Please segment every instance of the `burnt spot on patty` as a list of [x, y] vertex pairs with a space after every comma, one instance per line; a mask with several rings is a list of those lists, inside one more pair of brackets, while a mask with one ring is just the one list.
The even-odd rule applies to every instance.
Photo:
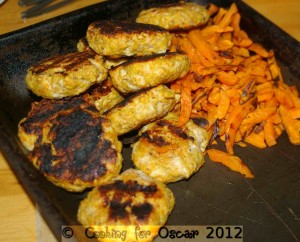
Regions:
[[20, 123], [20, 127], [22, 128], [24, 132], [28, 134], [32, 134], [38, 136], [37, 145], [41, 140], [42, 130], [46, 122], [53, 118], [57, 113], [63, 111], [78, 107], [89, 110], [96, 113], [98, 111], [94, 105], [90, 96], [86, 95], [78, 96], [67, 98], [63, 98], [58, 100], [48, 99], [42, 99], [41, 101], [32, 103], [31, 109], [27, 117], [24, 121]]
[[71, 53], [64, 55], [56, 56], [45, 60], [34, 66], [30, 68], [33, 74], [40, 74], [50, 69], [55, 69], [56, 67], [56, 72], [61, 74], [64, 75], [68, 75], [68, 72], [72, 70], [76, 70], [78, 66], [82, 66], [82, 63], [86, 61], [90, 58], [94, 58], [96, 54], [90, 51], [86, 51], [82, 52], [79, 52]]
[[49, 176], [57, 178], [71, 182], [77, 179], [87, 182], [92, 182], [93, 180], [106, 174], [108, 163], [114, 163], [117, 159], [117, 152], [113, 147], [111, 141], [103, 138], [103, 131], [102, 124], [108, 121], [86, 110], [77, 108], [59, 112], [55, 119], [49, 121], [50, 130], [47, 136], [47, 141], [43, 144], [35, 148], [30, 155], [31, 160], [37, 159], [36, 163], [41, 172]]
[[[98, 187], [98, 189], [101, 195], [108, 202], [106, 202], [109, 207], [109, 219], [115, 221], [119, 219], [127, 219], [131, 213], [136, 216], [138, 220], [144, 220], [146, 221], [149, 217], [153, 208], [151, 204], [147, 202], [143, 203], [135, 204], [133, 203], [132, 198], [137, 196], [138, 193], [142, 193], [145, 198], [154, 197], [159, 197], [160, 193], [155, 183], [148, 185], [143, 185], [134, 180], [122, 181], [124, 180], [115, 180], [114, 183], [102, 185]], [[110, 194], [113, 193], [112, 199], [110, 199], [108, 194]]]
[[110, 114], [108, 113], [115, 111], [113, 110], [118, 109], [124, 107], [133, 102], [134, 102], [134, 99], [147, 93], [151, 88], [146, 88], [148, 89], [144, 89], [140, 91], [138, 91], [132, 94], [126, 98], [122, 101], [115, 105], [112, 109], [108, 110], [105, 113], [104, 111], [104, 115]]
[[170, 132], [178, 137], [179, 137], [186, 140], [187, 139], [194, 140], [194, 138], [188, 135], [182, 128], [177, 126], [165, 119], [160, 119], [162, 120], [158, 120], [156, 124], [157, 124], [158, 127], [164, 127], [166, 126]]
[[151, 35], [151, 32], [168, 32], [165, 29], [158, 26], [147, 24], [143, 24], [134, 22], [117, 20], [99, 20], [94, 22], [89, 26], [89, 29], [94, 29], [98, 30], [103, 34], [109, 36], [114, 36], [118, 34], [132, 34], [137, 33], [146, 32]]
[[154, 59], [158, 58], [163, 57], [166, 59], [171, 58], [179, 54], [183, 54], [183, 52], [168, 52], [166, 53], [162, 53], [150, 55], [144, 56], [129, 60], [111, 69], [113, 70], [119, 68], [125, 67], [130, 65], [134, 63], [138, 63], [147, 62]]
[[163, 137], [155, 134], [155, 132], [147, 131], [143, 133], [142, 132], [141, 138], [147, 139], [146, 140], [154, 145], [159, 146], [157, 147], [167, 146], [165, 145], [170, 145], [170, 142], [166, 141]]
[[150, 203], [146, 202], [141, 204], [132, 206], [132, 213], [136, 216], [138, 220], [146, 220], [150, 215], [153, 208], [153, 207]]
[[116, 180], [114, 183], [108, 184], [103, 185], [98, 188], [101, 193], [106, 193], [112, 191], [119, 192], [123, 193], [124, 192], [134, 196], [136, 193], [141, 192], [147, 196], [153, 196], [158, 190], [157, 191], [157, 187], [155, 184], [151, 185], [142, 185], [137, 182], [138, 181], [130, 180], [126, 182], [125, 182], [121, 180]]

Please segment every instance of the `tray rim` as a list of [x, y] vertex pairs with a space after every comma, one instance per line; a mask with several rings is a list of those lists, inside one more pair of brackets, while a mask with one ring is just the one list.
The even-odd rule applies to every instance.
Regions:
[[[23, 178], [19, 166], [17, 170], [13, 165], [13, 162], [24, 162], [25, 157], [23, 153], [20, 152], [20, 150], [13, 146], [17, 142], [12, 135], [10, 131], [8, 131], [2, 119], [2, 115], [0, 115], [0, 149], [10, 168], [20, 183], [24, 188], [28, 196], [33, 202], [37, 202], [40, 208], [39, 210], [44, 218], [46, 218], [45, 214], [51, 214], [53, 221], [46, 220], [51, 230], [58, 239], [61, 238], [60, 230], [57, 230], [57, 224], [61, 225], [61, 222], [65, 220], [62, 215], [52, 203], [47, 203], [47, 196], [43, 192], [43, 196], [37, 196], [35, 192], [32, 192], [33, 188], [30, 179]], [[106, 5], [116, 1], [110, 0], [90, 5], [50, 19], [34, 24], [30, 26], [19, 29], [11, 32], [0, 35], [0, 48], [2, 42], [9, 41], [17, 41], [18, 38], [26, 33], [37, 31], [42, 28], [50, 24], [53, 25], [58, 24], [62, 19], [69, 18], [83, 11], [88, 11], [96, 6]], [[276, 25], [245, 3], [245, 2], [237, 0], [232, 0], [232, 2], [241, 2], [250, 9], [261, 17], [265, 21], [272, 25], [276, 26], [278, 30], [285, 38], [289, 38], [290, 41], [294, 42], [297, 47], [297, 54], [300, 54], [300, 43], [292, 36]]]

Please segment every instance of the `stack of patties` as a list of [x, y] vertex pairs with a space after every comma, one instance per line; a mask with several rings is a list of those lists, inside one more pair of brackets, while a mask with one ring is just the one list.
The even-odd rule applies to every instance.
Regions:
[[114, 87], [127, 98], [111, 109], [104, 113], [111, 123], [118, 135], [124, 134], [139, 128], [145, 124], [156, 120], [165, 116], [169, 111], [173, 109], [176, 103], [175, 93], [163, 84], [165, 84], [184, 76], [188, 71], [190, 67], [190, 61], [186, 54], [178, 53], [171, 53], [167, 52], [171, 43], [171, 34], [166, 30], [160, 27], [152, 25], [122, 21], [111, 20], [109, 21], [96, 21], [89, 25], [86, 37], [89, 47], [98, 54], [103, 55], [106, 60], [117, 60], [131, 57], [131, 59], [113, 67], [109, 71], [109, 76]]
[[[178, 96], [167, 86], [173, 81], [186, 75], [190, 68], [190, 60], [184, 52], [170, 52], [172, 34], [169, 30], [180, 29], [187, 29], [198, 26], [208, 20], [205, 13], [198, 14], [205, 10], [202, 6], [186, 3], [147, 10], [136, 19], [140, 23], [116, 20], [98, 20], [89, 25], [85, 36], [77, 44], [77, 52], [48, 59], [29, 69], [26, 80], [29, 89], [38, 95], [47, 98], [33, 104], [30, 113], [19, 123], [19, 136], [23, 144], [31, 151], [29, 157], [35, 166], [53, 183], [69, 191], [81, 191], [89, 187], [95, 187], [79, 205], [78, 220], [85, 226], [126, 226], [130, 225], [163, 226], [174, 206], [174, 195], [163, 183], [173, 182], [188, 178], [200, 168], [203, 163], [203, 154], [209, 139], [207, 132], [191, 120], [185, 125], [179, 128], [177, 108]], [[140, 140], [133, 144], [132, 160], [138, 170], [130, 169], [120, 175], [122, 160], [121, 152], [122, 146], [118, 136], [140, 129]], [[157, 235], [157, 228], [146, 241], [151, 241]], [[168, 17], [169, 25], [162, 25], [165, 13]], [[149, 14], [153, 22], [141, 17]], [[177, 23], [171, 18], [176, 13]]]

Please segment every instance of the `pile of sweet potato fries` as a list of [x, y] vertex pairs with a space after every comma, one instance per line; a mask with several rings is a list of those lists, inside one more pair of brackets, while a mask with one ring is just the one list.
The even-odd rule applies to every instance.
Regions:
[[240, 27], [241, 16], [236, 5], [232, 4], [229, 9], [219, 8], [210, 3], [208, 10], [210, 14], [210, 21], [204, 28], [194, 29], [186, 33], [174, 33], [172, 41], [171, 51], [182, 51], [188, 54], [191, 61], [191, 68], [189, 73], [183, 78], [172, 83], [171, 88], [176, 92], [181, 94], [179, 124], [183, 125], [191, 118], [205, 118], [208, 122], [207, 129], [217, 128], [220, 139], [225, 142], [226, 152], [211, 148], [207, 150], [209, 158], [213, 161], [222, 163], [231, 169], [240, 172], [248, 178], [254, 177], [251, 171], [240, 158], [234, 155], [234, 145], [238, 144], [242, 146], [249, 144], [262, 148], [275, 145], [277, 139], [285, 129], [292, 144], [300, 145], [300, 103], [299, 94], [296, 87], [285, 84], [273, 51], [268, 51], [258, 43], [254, 43]]

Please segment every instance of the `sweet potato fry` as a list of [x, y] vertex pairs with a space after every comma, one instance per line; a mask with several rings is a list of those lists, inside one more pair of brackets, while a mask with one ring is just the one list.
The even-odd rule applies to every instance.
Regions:
[[217, 73], [217, 79], [222, 83], [228, 86], [232, 86], [236, 84], [238, 82], [238, 78], [234, 75], [230, 75], [229, 73], [224, 71], [219, 71], [221, 72]]
[[208, 14], [211, 16], [218, 12], [219, 8], [214, 4], [210, 3], [208, 7]]
[[179, 115], [178, 124], [180, 126], [182, 126], [186, 124], [190, 118], [192, 107], [192, 103], [191, 90], [189, 85], [182, 85], [182, 87], [180, 101], [181, 106]]
[[224, 119], [228, 111], [230, 104], [230, 99], [227, 94], [226, 91], [222, 90], [220, 90], [219, 103], [219, 104], [216, 111], [216, 117], [219, 119]]
[[277, 143], [276, 140], [276, 134], [274, 129], [272, 120], [271, 119], [267, 119], [267, 120], [264, 125], [264, 133], [265, 141], [268, 146], [272, 146], [276, 144]]
[[242, 174], [247, 178], [254, 178], [254, 176], [250, 169], [249, 169], [247, 165], [245, 165], [239, 157], [232, 155], [229, 154], [225, 152], [215, 149], [209, 149], [208, 148], [207, 153], [211, 161], [221, 163], [229, 168], [234, 171], [238, 172]]
[[223, 28], [229, 25], [232, 19], [232, 17], [235, 13], [239, 12], [238, 11], [237, 7], [235, 3], [233, 3], [224, 15], [218, 24], [219, 26]]
[[289, 109], [284, 106], [285, 105], [280, 105], [279, 107], [279, 111], [282, 121], [282, 122], [287, 133], [290, 141], [293, 144], [299, 145], [300, 143], [300, 121], [292, 118], [291, 113], [290, 115]]
[[253, 43], [249, 46], [248, 50], [249, 48], [249, 50], [254, 52], [262, 57], [267, 58], [269, 56], [269, 52], [259, 44], [255, 43]]
[[248, 143], [258, 148], [262, 149], [267, 147], [266, 142], [265, 144], [264, 134], [263, 132], [257, 133], [253, 132], [251, 133], [247, 136], [246, 136], [244, 140]]
[[220, 64], [221, 61], [220, 60], [218, 55], [209, 45], [204, 38], [200, 30], [198, 29], [194, 29], [196, 30], [192, 30], [188, 33], [187, 37], [192, 44], [197, 48], [201, 55], [202, 55], [206, 58], [211, 62], [216, 64]]
[[240, 26], [241, 17], [236, 5], [232, 4], [229, 9], [219, 8], [213, 5], [209, 5], [209, 13], [211, 17], [207, 25], [201, 28], [197, 28], [183, 33], [173, 33], [174, 38], [172, 42], [171, 50], [182, 51], [188, 54], [191, 61], [191, 67], [188, 75], [171, 83], [171, 88], [177, 93], [181, 94], [179, 114], [179, 124], [183, 125], [192, 117], [205, 118], [208, 124], [207, 129], [214, 127], [218, 123], [218, 132], [214, 134], [224, 141], [227, 154], [223, 152], [225, 163], [233, 159], [241, 162], [238, 157], [234, 156], [234, 144], [246, 145], [250, 144], [261, 149], [276, 145], [278, 137], [286, 130], [292, 144], [300, 144], [300, 103], [299, 92], [296, 87], [285, 84], [273, 50], [266, 50], [262, 45], [251, 40], [246, 32]]
[[232, 110], [227, 119], [225, 126], [225, 143], [226, 149], [229, 154], [233, 154], [233, 147], [235, 139], [236, 132], [238, 131], [240, 125], [249, 113], [253, 111], [255, 109], [256, 105], [256, 98], [253, 98], [247, 102], [242, 105], [237, 106]]

